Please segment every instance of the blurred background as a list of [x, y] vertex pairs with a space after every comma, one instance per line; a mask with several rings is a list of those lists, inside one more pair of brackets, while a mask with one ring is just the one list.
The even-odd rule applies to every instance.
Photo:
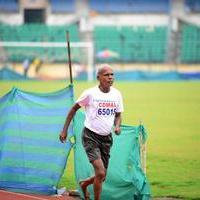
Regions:
[[172, 80], [181, 79], [199, 79], [200, 61], [200, 0], [194, 0], [100, 0], [0, 0], [0, 58], [1, 80], [8, 76], [20, 78], [19, 74], [26, 78], [49, 79], [65, 79], [69, 77], [66, 35], [67, 30], [70, 34], [70, 39], [73, 74], [74, 78], [78, 80], [91, 80], [95, 79], [95, 70], [97, 65], [101, 63], [111, 63], [117, 72], [117, 79], [133, 80], [138, 79], [168, 79]]

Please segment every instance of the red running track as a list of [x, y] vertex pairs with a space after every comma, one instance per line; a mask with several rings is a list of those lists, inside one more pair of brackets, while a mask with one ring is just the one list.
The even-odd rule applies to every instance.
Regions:
[[33, 195], [18, 193], [11, 192], [9, 191], [0, 190], [0, 200], [80, 200], [80, 198], [76, 197], [68, 196], [68, 194], [60, 195], [49, 196], [37, 195]]

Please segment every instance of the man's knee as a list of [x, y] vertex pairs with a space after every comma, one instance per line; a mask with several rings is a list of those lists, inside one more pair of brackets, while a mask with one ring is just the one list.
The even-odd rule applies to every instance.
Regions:
[[106, 175], [106, 171], [104, 167], [103, 163], [101, 159], [98, 159], [92, 162], [92, 163], [95, 170], [95, 176], [99, 181], [103, 182], [105, 179]]
[[96, 174], [96, 177], [98, 180], [103, 182], [105, 180], [105, 176], [106, 176], [105, 170], [101, 169], [103, 170], [98, 170]]

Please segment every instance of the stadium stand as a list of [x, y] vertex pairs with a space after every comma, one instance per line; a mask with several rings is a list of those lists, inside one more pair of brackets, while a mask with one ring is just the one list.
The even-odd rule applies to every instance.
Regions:
[[[8, 24], [4, 22], [7, 15], [0, 14], [0, 41], [10, 42], [8, 41], [31, 42], [66, 42], [66, 38], [65, 34], [66, 30], [70, 30], [70, 42], [89, 42], [94, 44], [94, 56], [100, 52], [108, 49], [116, 54], [108, 58], [95, 56], [94, 60], [98, 62], [115, 62], [134, 63], [138, 62], [143, 63], [153, 63], [176, 62], [177, 60], [183, 63], [198, 63], [200, 59], [199, 46], [200, 37], [199, 28], [194, 25], [190, 25], [184, 21], [185, 17], [190, 18], [191, 16], [184, 14], [181, 20], [177, 18], [178, 24], [176, 30], [171, 31], [172, 23], [175, 18], [171, 20], [169, 14], [174, 7], [171, 0], [114, 0], [90, 0], [85, 2], [78, 0], [50, 0], [46, 6], [39, 4], [45, 13], [45, 24], [8, 25], [13, 20], [17, 19], [19, 21], [15, 24], [23, 24], [23, 17], [21, 12], [15, 13], [14, 17], [8, 17]], [[33, 52], [26, 47], [13, 47], [1, 46], [0, 50], [1, 55], [6, 55], [8, 60], [12, 62], [22, 62], [26, 56], [31, 59], [35, 57], [35, 54], [40, 55], [40, 59], [47, 58], [48, 62], [66, 62], [66, 49], [62, 48], [47, 48], [35, 47]], [[9, 11], [14, 12], [20, 8], [20, 1], [14, 0], [0, 0], [0, 11]], [[184, 0], [186, 10], [192, 13], [193, 19], [198, 19], [198, 16], [193, 17], [196, 13], [200, 11], [200, 0]], [[78, 3], [85, 3], [89, 3], [83, 9], [82, 15], [77, 16]], [[80, 57], [80, 51], [77, 51], [75, 56]], [[168, 56], [170, 51], [175, 56], [173, 57]], [[105, 18], [109, 16], [111, 20], [106, 21]], [[171, 32], [175, 34], [170, 37]], [[80, 58], [75, 60], [80, 62]], [[97, 10], [96, 14], [92, 13]], [[144, 23], [146, 18], [147, 24]], [[119, 19], [120, 23], [116, 24]], [[63, 24], [59, 22], [63, 20]], [[58, 23], [61, 25], [54, 25]], [[174, 49], [178, 51], [171, 51]], [[68, 24], [73, 23], [73, 25]]]
[[185, 24], [184, 26], [183, 24], [182, 30], [181, 49], [181, 53], [180, 57], [182, 62], [187, 63], [195, 63], [200, 62], [200, 28], [192, 25], [189, 25]]
[[73, 0], [50, 0], [51, 8], [52, 13], [63, 13], [67, 12], [71, 13], [75, 11], [75, 1]]
[[0, 11], [3, 12], [17, 12], [19, 9], [18, 5], [18, 1], [16, 0], [5, 0], [7, 1], [3, 0], [0, 0]]
[[[163, 26], [156, 26], [152, 27], [142, 26], [120, 26], [122, 27], [114, 26], [96, 26], [94, 30], [94, 36], [95, 54], [103, 50], [108, 49], [117, 53], [120, 56], [106, 58], [102, 57], [95, 60], [98, 62], [116, 62], [120, 61], [125, 62], [159, 62], [161, 63], [165, 61], [166, 54], [167, 32], [167, 27]], [[49, 26], [41, 24], [27, 24], [19, 26], [12, 26], [1, 24], [0, 27], [0, 41], [45, 42], [66, 42], [65, 30], [70, 30], [72, 42], [79, 42], [80, 40], [78, 29], [77, 25], [65, 26]], [[200, 61], [200, 45], [199, 41], [200, 33], [200, 28], [190, 25], [185, 25], [182, 27], [181, 38], [180, 60], [184, 63], [195, 63]], [[40, 47], [34, 49], [34, 53], [27, 48], [23, 47], [15, 49], [14, 47], [5, 47], [6, 53], [11, 61], [22, 62], [25, 56], [31, 59], [35, 58], [35, 54], [46, 56], [50, 58], [55, 62], [62, 62], [66, 60], [66, 50], [61, 48], [49, 48], [48, 50]]]
[[73, 41], [79, 41], [78, 30], [77, 26], [74, 24], [75, 25], [65, 26], [59, 26], [53, 25], [55, 26], [50, 26], [42, 24], [26, 24], [18, 26], [13, 26], [2, 24], [0, 24], [0, 30], [1, 32], [0, 39], [4, 41], [27, 41], [31, 42], [38, 41], [36, 42], [42, 41], [46, 41], [65, 42], [66, 40], [65, 34], [66, 30], [70, 30], [72, 36], [71, 39]]
[[124, 1], [118, 0], [114, 0], [116, 1], [110, 0], [100, 0], [102, 1], [94, 0], [90, 0], [90, 5], [91, 9], [95, 10], [95, 11], [103, 13], [118, 13], [143, 12], [141, 13], [148, 12], [161, 13], [165, 13], [169, 12], [169, 6], [170, 8], [169, 1], [170, 0], [150, 0], [152, 1], [146, 0], [122, 0]]
[[[76, 41], [76, 42], [80, 41], [78, 32], [78, 28], [76, 25], [64, 26], [49, 26], [42, 24], [26, 24], [18, 26], [13, 26], [1, 24], [0, 27], [0, 40], [5, 41], [10, 41], [33, 42], [49, 42], [47, 41], [56, 42], [66, 42], [66, 30], [69, 30], [72, 36], [71, 39], [72, 42]], [[36, 55], [40, 55], [41, 57], [39, 58], [43, 59], [43, 57], [48, 57], [50, 61], [51, 60], [55, 62], [65, 61], [66, 59], [66, 49], [62, 48], [48, 48], [36, 47], [35, 46], [34, 51], [30, 51], [30, 47], [20, 47], [16, 48], [12, 47], [5, 47], [6, 54], [8, 57], [10, 61], [21, 62], [26, 58], [33, 59]]]
[[97, 61], [113, 61], [134, 62], [138, 61], [141, 62], [164, 62], [165, 58], [165, 48], [167, 40], [167, 28], [163, 26], [163, 27], [159, 26], [155, 27], [146, 27], [142, 26], [136, 27], [124, 26], [120, 27], [114, 26], [96, 26], [94, 31], [95, 45], [96, 49], [96, 53], [104, 49], [109, 49], [120, 54], [119, 58], [113, 57], [115, 58], [98, 58]]

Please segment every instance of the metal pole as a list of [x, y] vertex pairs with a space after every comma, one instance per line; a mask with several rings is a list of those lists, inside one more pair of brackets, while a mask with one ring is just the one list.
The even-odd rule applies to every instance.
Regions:
[[[146, 174], [146, 153], [147, 155], [146, 141], [145, 142], [144, 144], [142, 140], [143, 140], [142, 137], [141, 128], [140, 130], [140, 135], [139, 139], [140, 147], [140, 153], [141, 165], [144, 173]], [[140, 127], [142, 126], [142, 120], [139, 121]]]
[[71, 61], [70, 45], [70, 42], [69, 31], [66, 31], [67, 46], [68, 54], [69, 69], [70, 75], [70, 83], [73, 84], [72, 70]]

